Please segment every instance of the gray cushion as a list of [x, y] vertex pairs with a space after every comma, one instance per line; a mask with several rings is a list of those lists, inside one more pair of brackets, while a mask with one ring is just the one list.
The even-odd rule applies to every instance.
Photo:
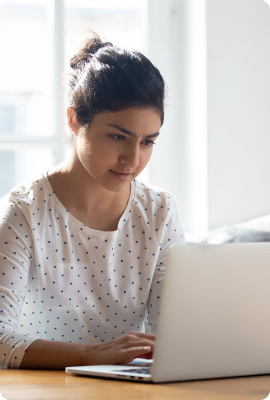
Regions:
[[206, 235], [199, 237], [192, 235], [187, 235], [187, 243], [200, 243], [217, 244], [239, 242], [270, 242], [270, 215], [251, 220], [247, 222], [226, 226], [213, 230], [209, 231]]

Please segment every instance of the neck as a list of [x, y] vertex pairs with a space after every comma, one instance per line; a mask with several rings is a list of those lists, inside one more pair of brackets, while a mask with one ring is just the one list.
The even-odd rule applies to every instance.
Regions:
[[48, 172], [48, 179], [57, 197], [68, 210], [74, 216], [82, 222], [89, 226], [89, 221], [95, 219], [96, 223], [105, 218], [111, 220], [108, 224], [115, 224], [115, 221], [120, 219], [127, 205], [130, 194], [130, 186], [119, 192], [115, 192], [109, 191], [96, 182], [88, 173], [81, 164], [76, 162], [72, 157], [71, 159], [59, 165]]

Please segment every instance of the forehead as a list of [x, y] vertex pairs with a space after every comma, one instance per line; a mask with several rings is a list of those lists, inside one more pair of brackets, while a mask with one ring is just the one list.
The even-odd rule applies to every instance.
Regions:
[[137, 134], [142, 133], [145, 135], [154, 133], [159, 131], [161, 124], [161, 120], [159, 115], [155, 109], [151, 108], [129, 108], [116, 112], [104, 112], [95, 116], [92, 123], [91, 127], [104, 127], [111, 125], [117, 125], [128, 130]]

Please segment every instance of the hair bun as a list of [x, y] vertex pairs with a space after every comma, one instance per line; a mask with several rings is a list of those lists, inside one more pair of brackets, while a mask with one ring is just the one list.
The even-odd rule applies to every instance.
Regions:
[[113, 46], [113, 44], [109, 42], [102, 42], [99, 36], [96, 32], [92, 31], [90, 31], [90, 37], [87, 38], [82, 44], [79, 50], [70, 60], [70, 67], [75, 70], [78, 70], [83, 69], [88, 62], [92, 55], [96, 53], [99, 49], [104, 47]]

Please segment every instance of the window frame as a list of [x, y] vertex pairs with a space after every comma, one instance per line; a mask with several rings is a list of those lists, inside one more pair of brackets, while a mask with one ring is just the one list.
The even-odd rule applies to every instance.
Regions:
[[56, 165], [64, 159], [66, 148], [60, 140], [64, 130], [63, 119], [64, 111], [66, 104], [61, 100], [65, 98], [66, 91], [61, 78], [64, 71], [64, 56], [65, 46], [63, 45], [64, 41], [65, 27], [65, 7], [64, 0], [50, 0], [48, 3], [48, 25], [49, 37], [51, 48], [52, 64], [52, 86], [53, 90], [51, 96], [52, 118], [53, 134], [50, 136], [30, 136], [14, 134], [15, 135], [0, 135], [0, 151], [7, 151], [9, 150], [16, 151], [27, 148], [35, 148], [40, 149], [44, 147], [50, 148], [52, 152], [54, 165]]

